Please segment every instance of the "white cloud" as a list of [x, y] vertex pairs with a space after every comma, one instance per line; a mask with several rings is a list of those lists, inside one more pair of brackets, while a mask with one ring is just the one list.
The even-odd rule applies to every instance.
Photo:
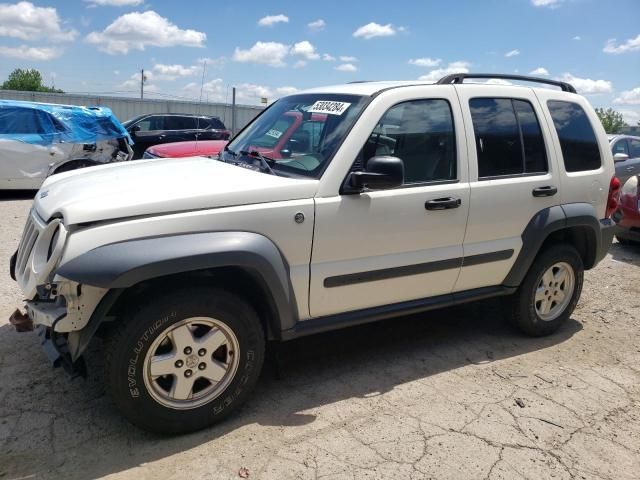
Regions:
[[301, 56], [308, 60], [316, 60], [320, 58], [320, 55], [316, 51], [314, 46], [310, 42], [305, 40], [294, 44], [290, 51], [290, 54], [293, 55]]
[[296, 93], [299, 91], [296, 87], [290, 86], [284, 86], [276, 89], [276, 93], [283, 96], [287, 95], [291, 95]]
[[191, 97], [196, 100], [198, 100], [202, 90], [202, 95], [203, 101], [216, 102], [226, 102], [228, 99], [229, 91], [225, 88], [223, 80], [220, 78], [216, 78], [201, 84], [198, 82], [190, 82], [182, 88], [183, 95]]
[[356, 57], [352, 56], [340, 56], [339, 58], [341, 62], [356, 62], [358, 61]]
[[564, 0], [531, 0], [531, 3], [536, 7], [544, 7], [555, 8], [559, 7], [561, 3]]
[[333, 56], [325, 53], [325, 54], [322, 55], [322, 59], [325, 61], [331, 61], [331, 62], [336, 60], [337, 59]]
[[432, 81], [434, 82], [447, 75], [455, 73], [468, 73], [469, 71], [470, 63], [465, 61], [457, 61], [449, 63], [446, 67], [433, 70], [426, 74], [419, 77], [419, 80]]
[[141, 5], [145, 0], [83, 0], [93, 6], [114, 6], [118, 7], [127, 6], [134, 6]]
[[335, 70], [345, 72], [353, 72], [357, 71], [357, 67], [354, 65], [350, 63], [345, 63], [339, 65], [335, 67]]
[[326, 26], [326, 22], [322, 19], [318, 19], [318, 20], [308, 23], [308, 27], [313, 31], [320, 31], [324, 30]]
[[284, 58], [289, 54], [290, 45], [274, 42], [262, 42], [258, 41], [249, 50], [243, 50], [237, 47], [234, 52], [232, 59], [237, 62], [244, 63], [252, 63], [263, 64], [275, 67], [285, 66]]
[[44, 61], [53, 59], [61, 55], [62, 51], [59, 49], [51, 47], [32, 47], [25, 45], [20, 45], [22, 46], [14, 47], [0, 46], [0, 56], [36, 61]]
[[87, 35], [86, 41], [97, 45], [100, 50], [110, 54], [125, 54], [132, 50], [144, 50], [146, 46], [167, 47], [181, 46], [194, 47], [203, 47], [207, 37], [205, 33], [190, 29], [181, 29], [154, 11], [150, 10], [143, 12], [132, 12], [119, 17], [101, 32], [94, 31]]
[[640, 50], [640, 33], [634, 38], [629, 39], [623, 43], [617, 44], [615, 39], [609, 39], [603, 49], [604, 53], [615, 54], [619, 54], [628, 52], [633, 51]]
[[640, 110], [622, 109], [618, 111], [623, 115], [623, 118], [627, 124], [634, 126], [640, 122]]
[[56, 9], [52, 7], [37, 7], [32, 2], [22, 1], [15, 4], [0, 3], [0, 36], [10, 37], [28, 41], [46, 39], [52, 42], [56, 42], [71, 41], [76, 37], [78, 32], [72, 29], [64, 30]]
[[257, 23], [261, 26], [265, 26], [269, 27], [274, 25], [278, 23], [288, 23], [289, 19], [286, 15], [282, 14], [272, 15], [266, 16], [260, 19]]
[[185, 66], [178, 64], [167, 65], [165, 64], [155, 64], [153, 67], [153, 72], [158, 74], [160, 78], [157, 79], [168, 80], [174, 80], [179, 77], [189, 77], [202, 72], [202, 66], [200, 65]]
[[530, 75], [547, 76], [549, 75], [549, 73], [547, 69], [543, 67], [538, 67], [530, 72], [529, 71]]
[[441, 59], [437, 58], [433, 59], [429, 57], [425, 57], [421, 58], [411, 59], [408, 62], [409, 64], [421, 67], [434, 67], [438, 66], [441, 62]]
[[303, 60], [298, 60], [293, 66], [294, 69], [297, 69], [302, 68], [307, 65], [307, 61]]
[[[119, 84], [114, 87], [118, 90], [132, 90], [138, 92], [140, 89], [141, 74], [137, 72], [132, 74], [128, 79]], [[150, 92], [156, 92], [160, 90], [156, 85], [152, 83], [157, 79], [153, 71], [145, 71], [144, 75], [145, 75], [144, 89], [145, 93]]]
[[594, 95], [607, 93], [611, 93], [613, 90], [612, 82], [605, 80], [595, 80], [587, 78], [582, 78], [576, 77], [566, 72], [560, 79], [573, 85], [576, 89], [578, 93], [585, 95]]
[[573, 40], [578, 41], [582, 40], [581, 39], [581, 37], [579, 36], [575, 36], [574, 35]]
[[392, 24], [381, 25], [375, 22], [369, 22], [371, 23], [362, 26], [353, 32], [353, 37], [359, 38], [370, 39], [376, 37], [381, 37], [392, 36], [396, 34], [396, 31]]
[[640, 105], [640, 87], [636, 87], [636, 88], [629, 90], [621, 92], [619, 97], [614, 99], [614, 103], [619, 104], [636, 105]]
[[520, 51], [517, 49], [513, 49], [506, 53], [505, 52], [505, 57], [511, 57], [520, 55]]

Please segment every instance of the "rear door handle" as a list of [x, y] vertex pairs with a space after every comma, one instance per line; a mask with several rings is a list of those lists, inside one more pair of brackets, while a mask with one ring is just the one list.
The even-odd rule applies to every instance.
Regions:
[[557, 187], [553, 186], [545, 186], [541, 187], [538, 187], [533, 189], [532, 194], [534, 197], [547, 197], [555, 195], [558, 192]]
[[441, 210], [458, 208], [461, 204], [461, 198], [446, 197], [448, 198], [441, 198], [430, 200], [425, 203], [425, 210]]

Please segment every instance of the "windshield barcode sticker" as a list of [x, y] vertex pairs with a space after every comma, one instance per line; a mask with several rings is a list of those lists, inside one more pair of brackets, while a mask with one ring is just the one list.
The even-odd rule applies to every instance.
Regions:
[[283, 132], [279, 131], [275, 129], [271, 129], [265, 134], [268, 136], [275, 137], [273, 138], [279, 139], [282, 135]]
[[317, 101], [306, 111], [313, 113], [317, 113], [337, 115], [341, 115], [347, 110], [351, 103], [342, 102], [334, 101]]

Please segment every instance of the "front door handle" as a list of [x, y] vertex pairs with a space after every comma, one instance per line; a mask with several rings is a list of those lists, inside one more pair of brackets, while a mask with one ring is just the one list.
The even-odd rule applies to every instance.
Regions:
[[557, 187], [553, 186], [544, 186], [542, 187], [538, 187], [533, 189], [532, 194], [535, 197], [547, 197], [552, 196], [556, 194], [558, 190]]
[[461, 198], [446, 197], [448, 198], [441, 198], [430, 200], [425, 203], [425, 210], [441, 210], [458, 208], [461, 204]]

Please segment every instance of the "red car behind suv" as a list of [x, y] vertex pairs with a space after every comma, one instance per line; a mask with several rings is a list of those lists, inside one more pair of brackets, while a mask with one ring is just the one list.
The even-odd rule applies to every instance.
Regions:
[[[312, 146], [318, 144], [321, 136], [326, 114], [311, 114], [310, 119], [303, 119], [303, 112], [287, 111], [273, 127], [254, 142], [255, 149], [265, 156], [275, 160], [295, 157], [297, 152], [305, 153], [313, 150]], [[221, 140], [213, 141], [193, 141], [179, 142], [152, 146], [145, 151], [143, 158], [175, 158], [197, 156], [215, 157], [221, 151], [228, 142]]]

